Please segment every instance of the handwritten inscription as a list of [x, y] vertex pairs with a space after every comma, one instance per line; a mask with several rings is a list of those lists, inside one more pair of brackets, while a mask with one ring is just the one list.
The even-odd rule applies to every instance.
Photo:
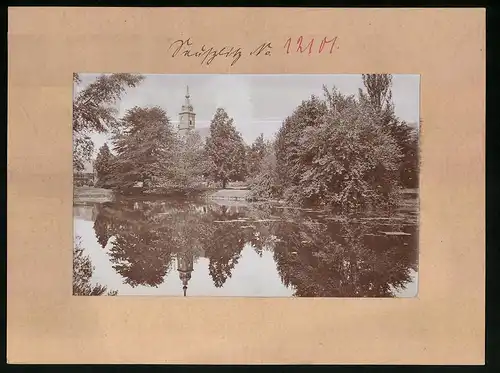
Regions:
[[287, 55], [294, 52], [302, 54], [306, 52], [309, 56], [310, 55], [315, 52], [319, 54], [326, 53], [332, 54], [335, 48], [339, 49], [336, 45], [337, 37], [333, 37], [331, 40], [326, 37], [322, 38], [319, 42], [313, 38], [306, 40], [301, 36], [295, 40], [292, 40], [292, 38], [288, 38], [284, 45]]
[[223, 57], [232, 59], [231, 62], [232, 67], [242, 56], [242, 47], [226, 46], [221, 48], [209, 47], [204, 44], [197, 48], [193, 47], [193, 43], [190, 38], [184, 40], [180, 39], [175, 41], [170, 45], [169, 50], [173, 50], [172, 57], [176, 57], [179, 54], [186, 57], [193, 57], [201, 59], [201, 64], [210, 65], [214, 61], [216, 57]]
[[271, 54], [272, 46], [270, 42], [269, 42], [261, 45], [251, 52], [250, 51], [250, 55], [253, 55], [258, 56], [261, 54], [265, 55], [266, 56], [270, 56]]
[[[233, 66], [245, 55], [252, 57], [263, 57], [272, 55], [273, 47], [271, 42], [265, 42], [245, 52], [243, 47], [239, 46], [221, 46], [223, 47], [208, 46], [205, 44], [195, 45], [190, 37], [186, 39], [179, 39], [170, 44], [168, 49], [172, 52], [171, 57], [173, 58], [181, 56], [185, 57], [198, 58], [202, 64], [209, 66], [215, 59], [220, 58], [229, 59], [231, 67]], [[302, 36], [296, 39], [288, 38], [283, 46], [286, 54], [296, 53], [310, 55], [314, 53], [321, 54], [332, 54], [334, 49], [338, 49], [337, 43], [337, 37], [329, 38], [325, 37], [318, 41], [313, 38], [306, 39]]]

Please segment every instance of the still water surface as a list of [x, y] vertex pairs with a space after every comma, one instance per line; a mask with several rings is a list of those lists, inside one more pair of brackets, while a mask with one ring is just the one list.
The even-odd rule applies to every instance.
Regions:
[[74, 206], [74, 233], [94, 267], [91, 280], [95, 284], [105, 285], [110, 290], [117, 290], [119, 295], [208, 296], [309, 297], [412, 297], [417, 295], [418, 271], [418, 227], [416, 211], [406, 209], [391, 215], [375, 214], [345, 218], [334, 216], [325, 212], [291, 208], [267, 204], [247, 204], [229, 206], [204, 201], [121, 199], [111, 203]]

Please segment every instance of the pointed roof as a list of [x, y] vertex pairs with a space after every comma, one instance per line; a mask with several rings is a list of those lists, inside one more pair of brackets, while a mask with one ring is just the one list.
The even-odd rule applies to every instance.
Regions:
[[182, 107], [182, 113], [187, 113], [185, 112], [192, 113], [194, 116], [193, 107], [190, 101], [189, 86], [186, 86], [186, 92], [184, 105]]
[[184, 296], [186, 296], [186, 292], [188, 287], [188, 283], [191, 278], [191, 273], [189, 272], [185, 272], [179, 271], [179, 276], [181, 280], [183, 287], [182, 285]]

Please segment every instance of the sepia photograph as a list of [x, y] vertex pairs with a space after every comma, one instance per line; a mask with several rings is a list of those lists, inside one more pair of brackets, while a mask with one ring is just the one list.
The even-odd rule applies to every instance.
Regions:
[[419, 254], [419, 176], [420, 76], [401, 74], [181, 74], [73, 73], [73, 80], [73, 279], [73, 296], [94, 296], [267, 297], [407, 298], [418, 296]]

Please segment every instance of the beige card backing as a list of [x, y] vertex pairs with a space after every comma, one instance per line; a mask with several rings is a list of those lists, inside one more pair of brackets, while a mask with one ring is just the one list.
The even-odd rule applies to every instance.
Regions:
[[[484, 251], [485, 10], [481, 9], [368, 9], [120, 8], [11, 8], [9, 12], [8, 133], [8, 362], [13, 363], [265, 363], [388, 364], [482, 364], [484, 360]], [[404, 299], [288, 299], [113, 297], [71, 297], [72, 229], [72, 72], [203, 73], [402, 73], [421, 74], [421, 205], [419, 297]], [[243, 57], [232, 67], [229, 59], [217, 58], [208, 67], [195, 58], [172, 57], [168, 47], [174, 40], [189, 37], [196, 43], [221, 47], [229, 44], [248, 51], [267, 41], [273, 44], [272, 56]], [[317, 39], [337, 37], [337, 48], [331, 53], [285, 53], [285, 40], [300, 37]]]

